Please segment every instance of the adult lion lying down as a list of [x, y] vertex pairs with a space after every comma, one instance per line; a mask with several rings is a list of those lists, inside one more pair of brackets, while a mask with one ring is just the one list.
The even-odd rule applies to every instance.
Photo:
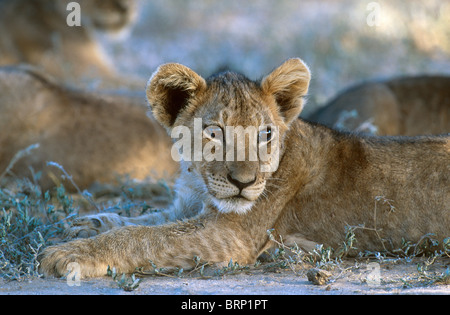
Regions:
[[83, 85], [90, 84], [94, 80], [97, 85], [99, 80], [107, 80], [102, 83], [102, 87], [111, 88], [127, 85], [131, 87], [138, 87], [139, 78], [127, 79], [120, 79], [116, 71], [115, 66], [103, 50], [95, 35], [95, 31], [113, 33], [124, 30], [132, 24], [136, 18], [138, 11], [136, 0], [79, 0], [74, 2], [80, 5], [80, 26], [69, 26], [67, 20], [71, 20], [70, 15], [74, 13], [73, 6], [67, 6], [72, 0], [0, 0], [0, 65], [15, 65], [24, 63], [38, 66], [57, 78], [78, 86], [85, 78], [88, 82]]
[[309, 120], [335, 128], [350, 130], [368, 131], [380, 135], [405, 135], [410, 136], [440, 134], [450, 133], [450, 76], [417, 76], [392, 79], [384, 81], [364, 83], [349, 89], [340, 94], [325, 106], [319, 109], [308, 117]]
[[[170, 157], [171, 140], [160, 125], [153, 119], [146, 117], [145, 97], [108, 94], [95, 94], [66, 88], [54, 82], [51, 78], [32, 68], [6, 67], [0, 69], [0, 174], [4, 172], [16, 153], [33, 144], [39, 143], [39, 148], [17, 162], [11, 172], [20, 177], [33, 175], [30, 167], [36, 172], [43, 171], [40, 184], [44, 191], [55, 184], [55, 179], [60, 179], [61, 171], [53, 167], [46, 167], [47, 161], [53, 161], [63, 166], [80, 188], [86, 188], [95, 182], [111, 182], [117, 179], [117, 175], [129, 174], [133, 177], [141, 179], [150, 175], [152, 170], [161, 175], [165, 172], [172, 175], [178, 167]], [[68, 189], [74, 188], [69, 184]]]
[[[136, 267], [152, 268], [150, 261], [160, 267], [193, 267], [195, 255], [208, 262], [227, 262], [231, 259], [242, 264], [253, 263], [262, 252], [274, 245], [266, 231], [273, 228], [273, 234], [291, 245], [295, 242], [304, 249], [311, 250], [318, 242], [335, 247], [343, 243], [346, 226], [365, 225], [378, 231], [357, 230], [357, 246], [359, 250], [381, 251], [385, 249], [400, 248], [403, 239], [416, 242], [427, 233], [433, 232], [439, 240], [450, 235], [450, 137], [441, 136], [410, 138], [371, 138], [342, 133], [298, 119], [310, 81], [310, 71], [300, 59], [290, 59], [257, 83], [238, 74], [227, 72], [213, 76], [206, 81], [192, 70], [179, 64], [162, 65], [151, 78], [147, 90], [148, 99], [156, 119], [169, 130], [187, 128], [193, 133], [201, 117], [203, 158], [188, 160], [189, 154], [194, 155], [199, 151], [189, 152], [181, 164], [182, 172], [177, 185], [177, 198], [172, 209], [173, 216], [148, 216], [131, 219], [106, 214], [90, 216], [80, 220], [72, 229], [72, 236], [94, 234], [113, 227], [120, 227], [91, 238], [77, 240], [46, 248], [40, 257], [41, 269], [47, 275], [62, 276], [68, 272], [68, 263], [77, 262], [82, 277], [103, 276], [109, 264], [121, 272], [133, 272]], [[245, 139], [232, 136], [232, 140], [243, 140], [247, 149], [258, 148], [258, 159], [252, 160], [247, 154], [244, 161], [234, 160], [237, 146], [223, 138], [231, 126], [253, 127], [257, 131], [256, 138], [246, 134]], [[162, 219], [175, 217], [186, 220], [159, 226], [140, 226]], [[224, 155], [231, 148], [229, 159], [207, 159], [209, 153]], [[375, 205], [380, 196], [389, 200], [395, 209], [381, 202]]]

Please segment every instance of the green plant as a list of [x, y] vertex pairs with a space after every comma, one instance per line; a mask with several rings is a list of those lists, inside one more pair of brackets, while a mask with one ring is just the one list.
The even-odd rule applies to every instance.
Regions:
[[39, 276], [38, 267], [37, 256], [41, 248], [49, 244], [53, 238], [62, 233], [65, 224], [74, 211], [73, 204], [63, 188], [59, 186], [56, 200], [51, 200], [49, 192], [36, 194], [32, 194], [22, 191], [21, 185], [30, 184], [25, 181], [19, 181], [16, 193], [6, 189], [0, 189], [0, 277], [12, 280], [20, 280], [26, 278]]
[[135, 274], [133, 274], [129, 277], [127, 277], [125, 273], [123, 273], [120, 278], [119, 275], [114, 267], [111, 269], [108, 265], [107, 271], [107, 275], [109, 276], [115, 281], [119, 288], [123, 289], [125, 291], [130, 292], [136, 290], [141, 282], [141, 279], [137, 278], [136, 278]]

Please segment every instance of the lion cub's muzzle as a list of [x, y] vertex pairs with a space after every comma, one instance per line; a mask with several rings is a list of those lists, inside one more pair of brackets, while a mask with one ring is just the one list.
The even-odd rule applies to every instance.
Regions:
[[255, 175], [249, 176], [239, 176], [238, 179], [230, 174], [225, 175], [213, 174], [209, 174], [207, 184], [209, 192], [212, 198], [211, 199], [218, 209], [220, 211], [224, 213], [234, 212], [239, 213], [244, 213], [251, 209], [255, 202], [264, 191], [266, 182], [264, 178]]
[[213, 174], [208, 175], [208, 185], [210, 193], [215, 197], [219, 199], [227, 199], [231, 198], [236, 199], [246, 199], [249, 201], [255, 201], [263, 191], [265, 187], [265, 179], [259, 178], [255, 175], [250, 177], [242, 177], [234, 176], [230, 174], [225, 175]]
[[227, 179], [228, 181], [239, 189], [239, 194], [241, 194], [244, 189], [248, 187], [253, 185], [256, 181], [256, 175], [254, 179], [247, 182], [242, 182], [238, 180], [233, 178], [229, 173], [227, 176]]

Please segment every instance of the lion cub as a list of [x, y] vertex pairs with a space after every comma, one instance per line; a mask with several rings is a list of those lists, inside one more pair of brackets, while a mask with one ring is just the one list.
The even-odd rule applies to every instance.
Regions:
[[[48, 247], [40, 256], [41, 270], [48, 275], [63, 276], [75, 262], [82, 277], [103, 276], [109, 264], [121, 272], [133, 272], [136, 267], [151, 268], [151, 261], [159, 267], [194, 267], [194, 255], [208, 262], [227, 262], [231, 259], [242, 264], [253, 263], [262, 252], [274, 245], [266, 232], [271, 228], [274, 236], [289, 244], [295, 243], [305, 250], [311, 250], [318, 244], [336, 247], [344, 242], [346, 226], [363, 226], [368, 229], [356, 229], [357, 250], [383, 251], [399, 248], [404, 240], [416, 242], [427, 233], [434, 233], [439, 241], [450, 235], [450, 136], [403, 138], [362, 137], [338, 132], [297, 118], [302, 110], [310, 81], [310, 70], [300, 59], [289, 59], [260, 81], [252, 81], [239, 74], [227, 72], [204, 79], [192, 70], [180, 64], [167, 64], [160, 66], [150, 79], [147, 89], [147, 96], [155, 118], [172, 134], [193, 135], [184, 142], [181, 170], [174, 207], [181, 221], [164, 225], [152, 226], [137, 225], [150, 222], [144, 216], [132, 222], [118, 216], [108, 222], [113, 229], [97, 236]], [[101, 217], [88, 218], [75, 227], [75, 231], [96, 234], [104, 224]], [[249, 133], [231, 133], [231, 128], [245, 128]], [[240, 158], [239, 143], [244, 144], [246, 155]], [[378, 201], [389, 200], [389, 204]]]

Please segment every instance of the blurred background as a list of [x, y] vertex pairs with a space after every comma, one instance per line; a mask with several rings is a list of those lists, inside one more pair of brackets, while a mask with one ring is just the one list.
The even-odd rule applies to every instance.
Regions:
[[227, 68], [246, 74], [250, 79], [258, 79], [288, 58], [300, 56], [310, 67], [313, 75], [306, 114], [323, 104], [342, 90], [358, 82], [414, 74], [450, 74], [450, 1], [429, 0], [425, 1], [331, 1], [265, 0], [251, 1], [231, 0], [225, 1], [203, 0], [140, 0], [139, 18], [133, 28], [121, 36], [100, 35], [100, 40], [120, 70], [126, 73], [134, 73], [148, 78], [160, 63], [175, 62], [185, 64], [206, 77], [220, 69]]

